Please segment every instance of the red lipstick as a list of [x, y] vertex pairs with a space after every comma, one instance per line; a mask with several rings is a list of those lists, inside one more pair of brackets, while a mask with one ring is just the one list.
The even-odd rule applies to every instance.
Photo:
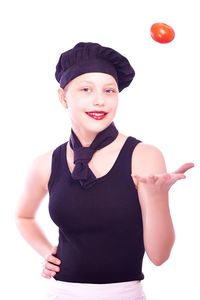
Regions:
[[87, 112], [87, 115], [92, 118], [96, 120], [100, 120], [104, 119], [107, 114], [106, 112], [102, 111], [89, 111], [91, 112]]

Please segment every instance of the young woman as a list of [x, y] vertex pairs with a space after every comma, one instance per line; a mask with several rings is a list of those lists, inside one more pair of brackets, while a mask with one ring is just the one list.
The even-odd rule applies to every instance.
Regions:
[[[134, 77], [135, 73], [128, 60], [115, 50], [95, 43], [78, 43], [75, 47], [63, 53], [60, 57], [56, 69], [56, 78], [60, 84], [58, 92], [60, 101], [68, 111], [71, 122], [71, 134], [68, 142], [61, 145], [54, 150], [39, 157], [35, 160], [27, 179], [17, 212], [17, 225], [24, 238], [45, 260], [42, 275], [47, 278], [51, 278], [51, 285], [46, 299], [67, 300], [101, 300], [137, 300], [146, 299], [141, 284], [144, 277], [142, 270], [142, 263], [145, 250], [152, 263], [160, 265], [168, 259], [175, 240], [174, 230], [169, 208], [168, 191], [176, 181], [185, 178], [184, 172], [193, 167], [192, 163], [185, 164], [172, 173], [167, 173], [164, 159], [160, 150], [153, 146], [145, 144], [135, 138], [119, 133], [113, 122], [117, 110], [119, 93], [130, 84]], [[47, 193], [49, 193], [49, 212], [52, 219], [59, 229], [59, 243], [54, 247], [39, 227], [35, 218], [38, 207]]]

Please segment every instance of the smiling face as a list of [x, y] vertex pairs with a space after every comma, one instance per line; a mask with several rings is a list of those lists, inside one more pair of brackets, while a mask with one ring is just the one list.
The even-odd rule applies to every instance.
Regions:
[[103, 73], [86, 73], [79, 76], [74, 79], [63, 89], [59, 88], [59, 95], [61, 102], [64, 106], [68, 108], [73, 130], [80, 139], [86, 137], [90, 138], [96, 136], [97, 133], [103, 130], [110, 125], [113, 120], [115, 116], [118, 104], [118, 88], [116, 80], [110, 75]]

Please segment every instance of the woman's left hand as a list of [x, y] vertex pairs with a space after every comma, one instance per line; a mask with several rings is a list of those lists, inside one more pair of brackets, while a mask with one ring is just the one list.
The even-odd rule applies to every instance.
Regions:
[[175, 171], [170, 173], [166, 173], [155, 175], [143, 176], [135, 175], [133, 176], [135, 183], [136, 181], [136, 186], [138, 189], [140, 184], [145, 185], [148, 190], [157, 191], [163, 192], [166, 191], [167, 193], [172, 186], [178, 180], [186, 178], [185, 173], [185, 172], [194, 167], [194, 163], [185, 163]]
[[57, 251], [57, 247], [53, 247], [48, 255], [46, 255], [43, 265], [43, 269], [41, 275], [45, 278], [49, 279], [55, 276], [57, 272], [61, 271], [59, 266], [61, 263], [61, 262], [56, 256]]

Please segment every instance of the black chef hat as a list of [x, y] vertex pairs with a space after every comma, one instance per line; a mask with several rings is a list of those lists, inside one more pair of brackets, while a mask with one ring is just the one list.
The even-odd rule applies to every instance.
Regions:
[[55, 76], [61, 87], [64, 88], [70, 81], [76, 77], [85, 73], [94, 72], [99, 72], [108, 74], [114, 77], [118, 84], [119, 91], [121, 91], [129, 85], [135, 76], [135, 72], [128, 60], [128, 59], [113, 49], [106, 47], [100, 45], [100, 44], [89, 42], [80, 42], [71, 49], [61, 54], [61, 55], [57, 64]]

